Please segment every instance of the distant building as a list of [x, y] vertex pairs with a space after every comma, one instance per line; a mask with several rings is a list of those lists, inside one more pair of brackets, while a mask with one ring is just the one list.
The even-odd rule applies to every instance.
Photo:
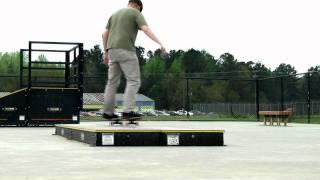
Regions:
[[[104, 94], [102, 93], [84, 93], [83, 98], [83, 103], [84, 109], [90, 110], [91, 109], [100, 109], [103, 107], [104, 97], [103, 98]], [[148, 109], [154, 110], [155, 106], [155, 101], [150, 98], [146, 96], [141, 94], [137, 94], [136, 99], [136, 110], [150, 110]], [[117, 110], [121, 111], [123, 104], [124, 94], [116, 94], [116, 106], [115, 104]]]

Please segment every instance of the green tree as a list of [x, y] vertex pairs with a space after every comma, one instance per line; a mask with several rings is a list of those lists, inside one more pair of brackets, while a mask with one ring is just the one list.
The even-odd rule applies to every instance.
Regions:
[[190, 49], [184, 54], [183, 59], [183, 67], [185, 71], [185, 73], [199, 73], [204, 72], [207, 64], [206, 59], [205, 59], [203, 54], [199, 51], [194, 49]]
[[143, 67], [146, 63], [146, 59], [147, 60], [144, 56], [145, 52], [145, 48], [141, 47], [136, 47], [136, 53], [139, 61], [140, 69], [143, 69]]
[[182, 55], [177, 57], [176, 57], [171, 64], [172, 65], [168, 68], [167, 72], [170, 73], [174, 74], [178, 76], [184, 72], [183, 67], [182, 60], [183, 62], [183, 57]]
[[7, 74], [18, 74], [20, 67], [20, 57], [19, 52], [14, 52], [12, 53], [7, 53], [1, 54], [0, 59], [1, 70], [0, 73]]
[[[20, 66], [20, 56], [19, 52], [14, 52], [12, 53], [0, 53], [0, 76], [3, 75], [17, 75], [19, 74]], [[19, 89], [19, 78], [11, 77], [0, 77], [0, 91], [7, 92], [15, 91], [15, 90]]]
[[216, 60], [213, 56], [206, 52], [205, 52], [204, 56], [207, 62], [207, 65], [205, 71], [209, 73], [216, 72], [220, 71], [219, 70], [218, 60]]
[[221, 73], [219, 74], [221, 78], [231, 79], [230, 80], [232, 81], [226, 81], [228, 82], [226, 87], [225, 88], [224, 93], [225, 101], [228, 102], [232, 103], [240, 101], [241, 102], [252, 102], [254, 98], [254, 83], [251, 82], [253, 81], [246, 81], [252, 79], [252, 74], [249, 67], [246, 63], [237, 61], [232, 54], [228, 53], [224, 53], [226, 54], [221, 55], [219, 60], [218, 63], [219, 64]]
[[[264, 81], [259, 81], [259, 99], [261, 103], [269, 103], [269, 99], [275, 98], [274, 97], [274, 95], [275, 89], [273, 80], [262, 80]], [[272, 76], [272, 71], [263, 64], [260, 62], [255, 63], [251, 61], [247, 62], [247, 64], [248, 67], [251, 72], [253, 80], [254, 79], [258, 78], [259, 79]]]
[[84, 91], [87, 92], [103, 92], [106, 83], [107, 75], [107, 68], [103, 63], [102, 65], [103, 57], [103, 53], [99, 45], [95, 45], [92, 49], [84, 51]]
[[294, 67], [289, 64], [285, 64], [283, 63], [279, 65], [274, 71], [275, 74], [279, 76], [286, 75], [293, 75], [297, 73], [297, 72]]
[[143, 69], [143, 73], [146, 75], [152, 75], [164, 73], [166, 72], [165, 62], [159, 57], [161, 56], [155, 56], [150, 59], [149, 58], [148, 64], [147, 62]]
[[249, 69], [253, 75], [254, 75], [258, 78], [269, 77], [273, 74], [272, 73], [270, 69], [271, 68], [268, 68], [263, 64], [260, 62], [255, 63], [251, 61], [247, 62], [247, 67], [248, 65]]
[[148, 62], [147, 61], [143, 68], [142, 85], [140, 89], [140, 93], [144, 94], [156, 100], [156, 107], [159, 108], [165, 105], [166, 103], [164, 98], [166, 97], [166, 93], [163, 89], [162, 85], [163, 77], [162, 78], [163, 72], [164, 74], [166, 70], [165, 65], [165, 63], [158, 55], [151, 57]]
[[[310, 91], [311, 101], [319, 101], [320, 99], [320, 85], [319, 87], [320, 81], [320, 66], [316, 66], [308, 69], [308, 71], [310, 75], [310, 87], [311, 93]], [[306, 98], [307, 97], [308, 87], [308, 74], [304, 74], [303, 78], [302, 87], [303, 94]]]
[[226, 53], [221, 55], [218, 63], [219, 63], [220, 68], [219, 68], [221, 72], [229, 72], [227, 73], [233, 72], [233, 73], [239, 70], [239, 67], [237, 65], [238, 62], [237, 61], [232, 54], [228, 53]]
[[103, 63], [102, 65], [103, 57], [103, 53], [99, 45], [95, 45], [92, 49], [84, 51], [84, 72], [88, 74], [96, 74], [105, 73], [106, 71], [106, 67]]
[[[169, 58], [168, 58], [165, 60], [166, 64], [166, 69], [169, 69], [174, 61], [178, 58], [182, 58], [185, 53], [185, 52], [181, 50], [175, 51], [177, 50], [171, 50], [169, 53]], [[182, 65], [181, 68], [183, 68]]]
[[[288, 64], [281, 63], [274, 71], [274, 74], [281, 77], [278, 78], [278, 86], [281, 86], [281, 79], [283, 79], [284, 89], [284, 100], [288, 102], [299, 99], [299, 97], [301, 97], [301, 88], [298, 87], [302, 85], [301, 84], [299, 85], [298, 79], [296, 75], [295, 75], [297, 72], [294, 67]], [[276, 92], [276, 93], [280, 93], [281, 91], [280, 92]], [[281, 95], [277, 96], [280, 97], [280, 96]]]

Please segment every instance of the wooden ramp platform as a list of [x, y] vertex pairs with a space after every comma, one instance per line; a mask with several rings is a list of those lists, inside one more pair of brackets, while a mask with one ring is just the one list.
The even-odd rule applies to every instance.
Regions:
[[224, 146], [224, 130], [205, 129], [181, 128], [183, 129], [168, 127], [149, 127], [141, 125], [137, 126], [111, 126], [104, 124], [92, 123], [94, 124], [84, 124], [74, 124], [56, 125], [55, 130], [55, 134], [69, 139], [78, 141], [89, 144], [93, 146]]

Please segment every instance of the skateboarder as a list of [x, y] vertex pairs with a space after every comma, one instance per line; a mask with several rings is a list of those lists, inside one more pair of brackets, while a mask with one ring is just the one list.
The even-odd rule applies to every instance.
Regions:
[[133, 110], [136, 102], [135, 97], [140, 87], [141, 82], [140, 75], [139, 62], [136, 53], [135, 42], [138, 30], [142, 30], [147, 36], [158, 44], [162, 52], [166, 53], [164, 46], [152, 31], [148, 25], [142, 13], [143, 5], [141, 0], [129, 0], [128, 6], [115, 12], [109, 19], [105, 30], [102, 35], [104, 50], [104, 56], [103, 63], [109, 67], [108, 72], [108, 81], [105, 89], [104, 98], [104, 107], [103, 118], [110, 120], [118, 119], [119, 118], [115, 113], [115, 95], [120, 82], [121, 72], [124, 73], [126, 80], [126, 87], [124, 96], [123, 113], [123, 119], [138, 118], [142, 116]]

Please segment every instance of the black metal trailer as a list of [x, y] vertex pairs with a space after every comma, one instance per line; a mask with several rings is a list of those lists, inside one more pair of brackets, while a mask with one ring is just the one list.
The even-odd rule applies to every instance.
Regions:
[[[84, 55], [82, 43], [64, 42], [52, 42], [30, 41], [29, 44], [29, 49], [20, 49], [20, 85], [21, 89], [14, 92], [1, 98], [0, 99], [0, 126], [45, 126], [57, 124], [75, 124], [80, 122], [80, 110], [82, 109], [83, 99], [83, 59]], [[35, 52], [47, 53], [45, 52], [63, 53], [65, 58], [64, 61], [38, 61], [34, 59], [32, 55]], [[61, 71], [64, 76], [62, 81], [41, 80], [41, 72], [47, 72], [50, 71]], [[36, 45], [52, 45], [56, 46], [69, 47], [68, 49], [54, 49], [32, 48]]]

